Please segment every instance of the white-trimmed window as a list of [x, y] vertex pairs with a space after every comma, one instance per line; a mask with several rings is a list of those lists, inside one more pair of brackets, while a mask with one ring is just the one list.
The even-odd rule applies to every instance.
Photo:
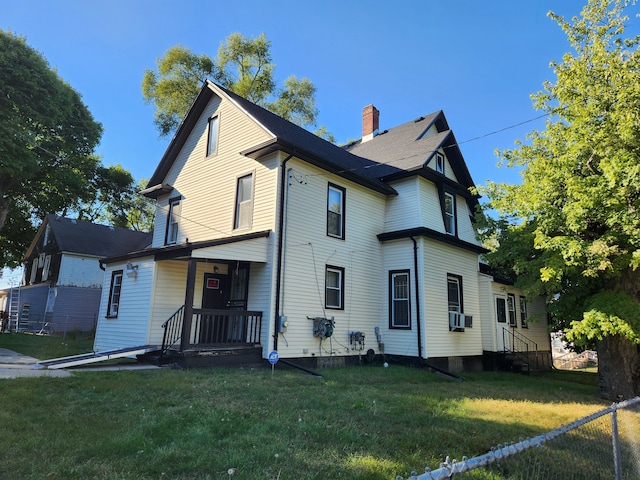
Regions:
[[447, 276], [448, 310], [450, 312], [463, 313], [462, 294], [462, 277], [457, 275], [449, 274]]
[[515, 301], [515, 295], [511, 294], [508, 294], [507, 303], [508, 316], [509, 320], [509, 324], [512, 328], [517, 326], [516, 312]]
[[444, 155], [438, 152], [436, 152], [435, 157], [435, 170], [439, 173], [444, 174], [445, 172], [445, 160]]
[[410, 274], [409, 270], [389, 271], [389, 327], [394, 328], [411, 329], [410, 316]]
[[344, 309], [344, 268], [326, 265], [325, 282], [325, 308], [332, 309]]
[[456, 234], [456, 224], [455, 211], [456, 207], [455, 202], [455, 195], [445, 192], [444, 195], [444, 212], [445, 230], [447, 234], [454, 235]]
[[527, 316], [527, 308], [526, 299], [524, 296], [520, 296], [519, 300], [520, 306], [520, 311], [521, 327], [524, 328], [528, 328]]
[[252, 223], [253, 205], [253, 173], [239, 178], [237, 182], [236, 204], [234, 226], [235, 229], [251, 227]]
[[217, 149], [219, 126], [219, 117], [217, 115], [209, 119], [208, 126], [208, 132], [207, 151], [206, 155], [209, 156], [217, 154]]
[[343, 239], [345, 238], [345, 218], [344, 213], [345, 193], [345, 189], [336, 185], [330, 184], [328, 185], [327, 204], [327, 235], [338, 238]]
[[175, 198], [169, 200], [169, 208], [167, 220], [167, 226], [166, 233], [165, 244], [173, 244], [177, 243], [179, 229], [179, 225], [181, 210], [181, 198]]
[[116, 318], [118, 314], [121, 296], [122, 283], [123, 277], [123, 270], [118, 270], [113, 272], [112, 273], [111, 284], [109, 293], [109, 297], [107, 311], [107, 318]]

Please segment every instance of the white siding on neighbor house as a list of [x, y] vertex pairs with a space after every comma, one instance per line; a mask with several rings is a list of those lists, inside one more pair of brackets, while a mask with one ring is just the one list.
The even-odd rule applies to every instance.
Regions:
[[[381, 289], [386, 288], [382, 268], [381, 248], [376, 236], [383, 229], [385, 197], [344, 179], [327, 173], [293, 158], [287, 165], [292, 169], [288, 192], [285, 253], [283, 261], [283, 290], [281, 311], [288, 319], [287, 332], [279, 336], [278, 349], [281, 356], [288, 357], [340, 355], [358, 354], [349, 346], [349, 332], [360, 331], [365, 333], [366, 349], [376, 349], [374, 329], [386, 315], [381, 311]], [[345, 188], [345, 239], [340, 239], [327, 236], [327, 192], [329, 183]], [[344, 269], [344, 309], [325, 308], [325, 270], [327, 265]], [[334, 317], [335, 329], [331, 338], [321, 341], [313, 335], [313, 321], [306, 317]]]
[[[174, 186], [174, 192], [157, 200], [156, 225], [154, 232], [153, 247], [164, 245], [167, 222], [168, 203], [171, 198], [181, 197], [179, 229], [177, 243], [194, 242], [243, 234], [255, 231], [274, 229], [277, 175], [278, 170], [277, 155], [261, 162], [242, 156], [238, 152], [269, 139], [267, 133], [233, 104], [214, 96], [198, 121], [163, 182]], [[253, 216], [251, 228], [234, 229], [236, 193], [238, 177], [254, 174]], [[217, 154], [207, 157], [208, 119], [216, 114], [220, 117]]]
[[495, 352], [500, 350], [499, 346], [501, 343], [498, 338], [499, 330], [505, 327], [512, 329], [509, 325], [508, 312], [507, 315], [507, 323], [498, 326], [496, 319], [496, 311], [495, 296], [502, 296], [506, 299], [509, 293], [515, 295], [515, 302], [517, 326], [515, 328], [516, 332], [537, 344], [538, 351], [550, 351], [550, 337], [548, 329], [545, 303], [544, 298], [540, 297], [527, 301], [528, 328], [522, 328], [520, 313], [520, 297], [524, 295], [521, 289], [491, 281], [491, 293], [490, 297], [485, 299], [488, 303], [487, 307], [490, 311], [485, 323], [485, 327], [487, 331], [483, 337], [483, 345], [485, 350]]
[[126, 263], [108, 265], [104, 273], [104, 277], [94, 347], [95, 352], [149, 344], [147, 333], [152, 297], [152, 288], [154, 280], [155, 263], [152, 256], [140, 259], [136, 259], [134, 263], [138, 265], [137, 275], [131, 276], [123, 275], [119, 309], [117, 318], [106, 318], [113, 270], [126, 270]]
[[[422, 257], [424, 264], [423, 286], [424, 298], [423, 308], [425, 321], [426, 351], [426, 357], [470, 356], [482, 354], [482, 327], [478, 279], [478, 255], [431, 239], [425, 239], [422, 243]], [[449, 332], [447, 274], [462, 276], [463, 314], [473, 316], [473, 327], [465, 328], [464, 332]]]
[[60, 265], [60, 270], [58, 276], [57, 285], [64, 286], [99, 288], [102, 284], [104, 273], [99, 264], [100, 257], [92, 257], [67, 253], [63, 253]]

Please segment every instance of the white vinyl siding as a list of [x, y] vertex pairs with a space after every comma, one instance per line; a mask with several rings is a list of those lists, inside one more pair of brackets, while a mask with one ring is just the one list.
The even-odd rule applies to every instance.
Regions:
[[[239, 175], [249, 172], [254, 172], [253, 216], [250, 231], [275, 230], [278, 172], [278, 165], [282, 158], [275, 154], [267, 159], [256, 161], [238, 153], [248, 147], [264, 142], [270, 138], [267, 132], [234, 105], [214, 96], [195, 125], [163, 182], [172, 186], [173, 190], [169, 195], [159, 198], [153, 240], [153, 247], [164, 246], [168, 202], [169, 198], [180, 196], [184, 199], [182, 205], [179, 241], [195, 242], [233, 236], [236, 204], [236, 181]], [[206, 156], [207, 147], [209, 119], [216, 115], [225, 121], [219, 122], [217, 152], [214, 159]], [[240, 234], [249, 233], [244, 228]]]
[[[335, 320], [334, 339], [347, 339], [350, 332], [364, 331], [366, 338], [375, 339], [374, 328], [388, 326], [386, 303], [386, 271], [382, 269], [382, 248], [376, 236], [382, 231], [386, 197], [303, 162], [294, 157], [287, 164], [295, 178], [305, 178], [305, 182], [288, 181], [287, 219], [285, 246], [281, 313], [289, 318], [285, 339], [279, 336], [278, 351], [282, 358], [319, 355], [321, 348], [327, 348], [328, 342], [320, 342], [319, 338], [313, 336], [313, 322], [307, 318], [326, 316]], [[328, 182], [344, 187], [348, 195], [345, 231], [345, 239], [340, 241], [326, 235]], [[327, 265], [344, 268], [344, 310], [326, 309], [324, 296], [325, 272]], [[357, 355], [359, 351], [340, 348], [339, 355]], [[367, 347], [378, 351], [376, 341], [367, 341]], [[272, 335], [274, 322], [272, 318], [268, 324]]]
[[100, 267], [100, 257], [93, 257], [75, 254], [64, 253], [61, 258], [56, 285], [61, 286], [100, 288], [103, 283], [105, 273]]
[[[483, 314], [483, 348], [488, 351], [499, 351], [498, 328], [496, 320], [497, 315], [495, 297], [504, 298], [505, 308], [505, 323], [499, 324], [503, 328], [514, 329], [531, 341], [536, 343], [539, 351], [550, 351], [550, 340], [548, 329], [545, 303], [543, 297], [538, 297], [526, 303], [527, 317], [527, 327], [523, 328], [520, 322], [514, 327], [509, 326], [509, 314], [508, 297], [512, 294], [517, 301], [524, 298], [522, 290], [492, 281], [489, 275], [480, 275], [486, 278], [486, 282], [490, 287], [491, 296], [482, 295], [482, 300], [486, 307], [482, 310], [487, 310], [487, 314]], [[516, 306], [516, 313], [519, 314], [519, 306]]]
[[[424, 271], [422, 276], [423, 286], [423, 307], [425, 322], [424, 332], [426, 353], [428, 357], [448, 357], [478, 355], [482, 355], [482, 328], [477, 328], [481, 322], [480, 294], [478, 278], [478, 255], [432, 239], [423, 239], [421, 251]], [[450, 331], [449, 327], [448, 276], [453, 276], [462, 280], [461, 305], [464, 315], [472, 317], [474, 328], [467, 328], [463, 333]]]
[[94, 350], [99, 351], [150, 344], [148, 336], [148, 324], [150, 316], [152, 297], [152, 288], [154, 280], [154, 262], [152, 257], [143, 259], [135, 259], [139, 269], [136, 277], [128, 277], [123, 274], [118, 311], [118, 318], [106, 318], [109, 298], [112, 275], [114, 271], [125, 270], [125, 263], [109, 265], [104, 273], [104, 277], [94, 345]]

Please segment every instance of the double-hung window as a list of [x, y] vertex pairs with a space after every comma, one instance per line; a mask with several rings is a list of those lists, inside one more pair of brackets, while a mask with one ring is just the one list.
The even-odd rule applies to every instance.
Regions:
[[170, 200], [169, 201], [169, 207], [167, 219], [167, 227], [166, 231], [165, 244], [173, 244], [177, 243], [179, 227], [179, 223], [181, 210], [181, 198], [175, 198]]
[[515, 295], [511, 294], [508, 294], [507, 303], [509, 321], [509, 325], [513, 327], [517, 326], [516, 314], [515, 299]]
[[332, 309], [344, 309], [344, 268], [332, 266], [326, 266], [325, 279], [325, 308]]
[[206, 155], [208, 156], [215, 155], [217, 152], [218, 132], [219, 128], [219, 117], [217, 115], [209, 119], [208, 132], [207, 152]]
[[111, 284], [109, 293], [109, 297], [107, 309], [107, 317], [112, 318], [116, 318], [118, 314], [120, 302], [123, 276], [123, 270], [118, 270], [113, 272], [112, 273]]
[[327, 235], [338, 238], [343, 239], [345, 238], [345, 217], [344, 213], [345, 195], [345, 189], [332, 184], [328, 184], [327, 207]]
[[448, 311], [450, 312], [463, 313], [462, 294], [462, 278], [457, 275], [450, 274], [447, 276], [448, 300]]
[[234, 227], [235, 229], [251, 227], [252, 223], [253, 203], [253, 173], [239, 178], [237, 182], [236, 203]]
[[456, 235], [456, 211], [455, 199], [454, 195], [446, 192], [444, 194], [444, 212], [445, 230], [447, 234], [452, 235]]
[[410, 316], [410, 274], [409, 270], [401, 270], [399, 271], [389, 271], [389, 318], [390, 328], [400, 328], [411, 329]]
[[520, 309], [521, 327], [524, 328], [528, 328], [527, 317], [527, 308], [526, 299], [524, 296], [520, 296], [519, 301], [520, 305]]

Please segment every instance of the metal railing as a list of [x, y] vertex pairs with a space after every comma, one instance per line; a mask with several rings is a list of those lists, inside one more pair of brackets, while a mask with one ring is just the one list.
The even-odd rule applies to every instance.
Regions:
[[162, 355], [170, 348], [172, 348], [181, 339], [182, 331], [182, 327], [184, 316], [184, 312], [185, 306], [183, 305], [160, 326], [164, 329], [161, 353]]
[[[425, 469], [425, 473], [411, 472], [410, 480], [443, 480], [452, 478], [495, 479], [509, 479], [514, 478], [526, 480], [565, 479], [604, 479], [627, 480], [640, 479], [640, 396], [617, 404], [537, 437], [505, 445], [499, 445], [488, 453], [469, 459], [463, 457], [462, 461], [451, 460], [449, 456], [436, 470]], [[398, 475], [395, 480], [403, 480]]]
[[524, 362], [528, 372], [531, 372], [531, 363], [534, 363], [535, 370], [539, 369], [538, 347], [537, 343], [518, 332], [514, 329], [502, 328], [504, 353], [510, 353]]
[[[260, 344], [262, 321], [262, 312], [258, 311], [202, 309], [193, 309], [193, 315], [187, 343], [189, 348], [194, 348], [210, 346], [224, 346], [236, 344]], [[185, 307], [183, 306], [161, 325], [164, 330], [162, 352], [164, 353], [182, 341]]]

